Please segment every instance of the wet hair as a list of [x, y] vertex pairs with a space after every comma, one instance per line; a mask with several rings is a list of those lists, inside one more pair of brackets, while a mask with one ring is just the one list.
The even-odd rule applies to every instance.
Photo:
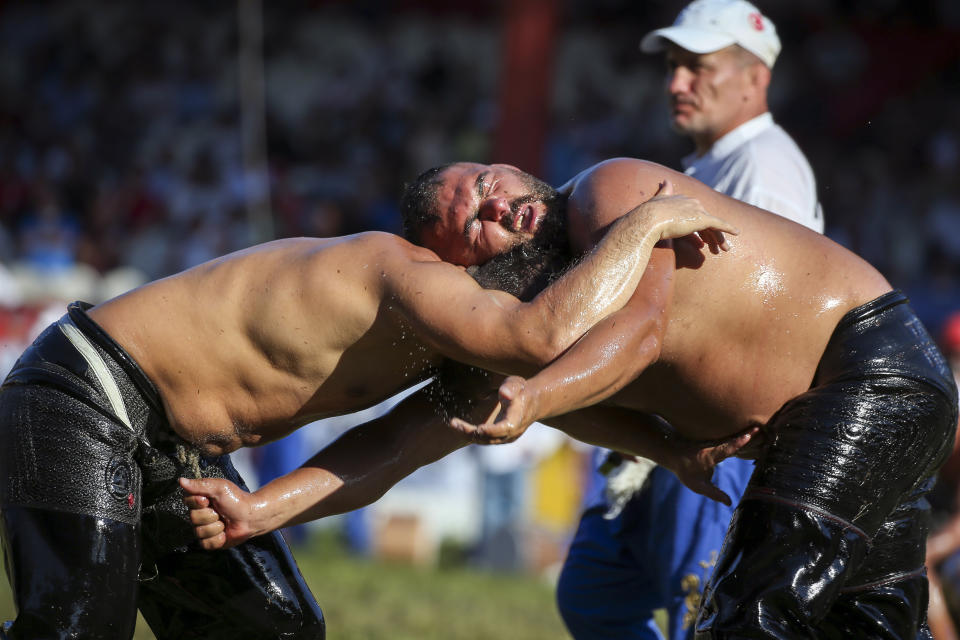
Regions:
[[469, 420], [478, 407], [489, 409], [493, 407], [497, 400], [497, 391], [501, 377], [475, 366], [451, 360], [445, 360], [434, 369], [435, 380], [424, 391], [433, 402], [435, 412], [445, 423], [455, 416]]
[[428, 169], [420, 174], [411, 182], [405, 184], [400, 201], [400, 208], [403, 237], [412, 243], [419, 244], [425, 229], [435, 224], [441, 219], [437, 210], [439, 191], [442, 181], [441, 174], [447, 169], [451, 167], [453, 163], [449, 163]]

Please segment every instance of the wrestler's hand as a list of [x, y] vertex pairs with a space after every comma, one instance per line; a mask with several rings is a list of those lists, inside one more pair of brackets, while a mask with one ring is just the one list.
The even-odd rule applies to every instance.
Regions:
[[729, 506], [733, 503], [729, 496], [712, 483], [714, 467], [723, 460], [734, 455], [750, 442], [751, 438], [759, 432], [760, 427], [753, 427], [718, 445], [703, 447], [696, 443], [677, 439], [677, 455], [673, 464], [669, 467], [683, 484], [693, 491]]
[[526, 379], [518, 376], [512, 376], [505, 379], [499, 388], [498, 393], [499, 400], [493, 410], [483, 422], [475, 425], [460, 418], [453, 418], [450, 422], [451, 427], [467, 436], [472, 442], [483, 444], [500, 444], [512, 442], [521, 436], [525, 431], [537, 418], [537, 401], [533, 394], [529, 392]]
[[252, 498], [249, 493], [228, 480], [215, 478], [194, 479], [180, 478], [179, 482], [184, 492], [184, 502], [190, 510], [190, 519], [202, 548], [209, 550], [230, 548], [249, 539], [254, 533], [250, 525], [250, 518]]
[[721, 250], [728, 251], [730, 247], [723, 233], [738, 235], [737, 228], [724, 221], [709, 214], [695, 198], [674, 193], [673, 186], [669, 179], [665, 179], [652, 199], [639, 206], [648, 208], [652, 216], [659, 221], [660, 240], [687, 237], [699, 248], [705, 244], [709, 245], [710, 251], [716, 254]]

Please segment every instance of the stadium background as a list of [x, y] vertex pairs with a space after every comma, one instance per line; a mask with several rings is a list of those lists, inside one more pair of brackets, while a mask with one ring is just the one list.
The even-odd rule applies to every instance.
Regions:
[[[0, 374], [4, 373], [37, 331], [72, 299], [99, 300], [238, 248], [274, 237], [339, 235], [372, 229], [399, 231], [396, 202], [403, 183], [425, 167], [452, 160], [510, 161], [557, 184], [604, 157], [637, 156], [676, 167], [691, 145], [668, 129], [661, 57], [640, 55], [637, 44], [644, 32], [670, 23], [685, 1], [537, 0], [450, 2], [435, 0], [371, 0], [262, 3], [258, 1], [0, 1]], [[771, 87], [771, 111], [811, 159], [831, 238], [862, 254], [909, 295], [923, 320], [936, 333], [960, 302], [960, 4], [947, 0], [912, 2], [885, 0], [808, 0], [802, 3], [757, 1], [773, 20], [784, 45]], [[468, 453], [394, 492], [358, 547], [436, 566], [446, 535], [469, 548], [481, 533], [483, 457]], [[494, 552], [486, 564], [550, 575], [575, 517], [584, 456], [567, 442], [548, 438], [539, 451], [520, 453], [512, 463], [526, 487], [520, 556]], [[350, 423], [338, 421], [317, 426], [305, 446], [319, 446]], [[432, 539], [425, 552], [417, 536]]]

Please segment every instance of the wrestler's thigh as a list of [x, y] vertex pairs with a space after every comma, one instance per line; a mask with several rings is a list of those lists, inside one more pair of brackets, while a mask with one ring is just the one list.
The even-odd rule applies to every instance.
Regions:
[[319, 639], [324, 637], [324, 621], [321, 611], [279, 533], [274, 532], [250, 540], [232, 549], [210, 552], [195, 548], [185, 552], [169, 553], [156, 560], [157, 576], [140, 584], [139, 607], [158, 640], [195, 638], [232, 640], [280, 638], [303, 639]]
[[924, 498], [932, 480], [906, 495], [873, 537], [871, 547], [859, 569], [848, 578], [835, 604], [824, 621], [826, 628], [849, 631], [844, 637], [863, 637], [867, 629], [880, 629], [874, 635], [884, 638], [914, 638], [924, 625], [929, 595], [925, 567], [925, 543], [930, 523], [929, 505]]
[[867, 541], [863, 535], [827, 514], [781, 502], [744, 499], [735, 511], [716, 566], [704, 593], [697, 621], [696, 639], [741, 637], [790, 639], [817, 636], [812, 632], [827, 614], [849, 575], [859, 567], [867, 551]]
[[12, 630], [14, 637], [60, 637], [55, 631], [74, 630], [82, 638], [124, 638], [132, 631], [135, 618], [135, 588], [140, 557], [139, 516], [139, 470], [130, 460], [136, 439], [126, 426], [117, 425], [88, 402], [54, 388], [36, 385], [9, 385], [0, 391], [0, 504], [2, 508], [2, 537], [7, 570], [19, 614]]
[[109, 519], [33, 507], [7, 506], [0, 509], [0, 526], [6, 570], [12, 588], [17, 616], [8, 634], [8, 638], [48, 638], [121, 639], [132, 637], [136, 622], [136, 587], [140, 560], [139, 533], [136, 527]]

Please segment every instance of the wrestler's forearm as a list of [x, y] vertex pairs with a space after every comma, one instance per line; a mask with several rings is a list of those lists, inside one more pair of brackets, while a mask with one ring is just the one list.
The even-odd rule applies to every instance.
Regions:
[[675, 464], [677, 452], [674, 439], [664, 428], [664, 423], [654, 416], [640, 412], [617, 407], [603, 406], [593, 406], [553, 417], [544, 422], [550, 426], [561, 430], [578, 440], [624, 453], [648, 458], [669, 469]]
[[659, 203], [649, 209], [646, 203], [622, 218], [597, 247], [574, 267], [528, 303], [522, 303], [512, 296], [496, 290], [479, 290], [470, 296], [460, 294], [455, 282], [437, 296], [437, 285], [416, 288], [417, 297], [409, 295], [410, 285], [401, 289], [400, 295], [407, 301], [406, 308], [416, 331], [448, 358], [507, 375], [531, 376], [562, 354], [591, 327], [606, 316], [620, 309], [636, 288], [650, 259], [653, 246], [662, 233], [657, 218], [671, 208]]
[[597, 406], [549, 419], [547, 423], [563, 430], [573, 437], [624, 453], [645, 457], [670, 470], [688, 489], [727, 505], [732, 505], [730, 496], [714, 485], [712, 480], [716, 464], [740, 451], [755, 433], [755, 428], [737, 434], [718, 444], [702, 445], [677, 436], [666, 422], [655, 416], [622, 408]]
[[672, 297], [675, 262], [674, 254], [669, 241], [656, 249], [641, 283], [635, 290], [626, 306], [598, 323], [561, 357], [529, 380], [527, 386], [538, 412], [534, 419], [538, 420], [572, 411], [598, 403], [616, 393], [659, 357], [660, 348], [667, 325]]
[[402, 478], [388, 473], [381, 468], [371, 473], [351, 477], [341, 470], [333, 471], [324, 467], [322, 461], [318, 461], [314, 467], [310, 463], [271, 482], [253, 493], [249, 524], [255, 536], [284, 527], [307, 522], [355, 510], [373, 503]]
[[549, 342], [555, 346], [554, 355], [559, 355], [602, 318], [619, 309], [627, 302], [639, 282], [648, 263], [654, 246], [660, 239], [668, 220], [666, 214], [670, 211], [661, 204], [648, 202], [640, 205], [617, 221], [593, 250], [527, 305], [518, 306], [512, 326], [521, 331], [528, 327], [544, 330], [551, 336]]
[[[639, 345], [632, 337], [624, 335], [615, 325], [616, 320], [612, 317], [587, 334], [566, 353], [527, 382], [527, 390], [537, 411], [534, 421], [542, 420], [593, 405], [610, 397], [635, 378], [636, 374], [656, 359], [659, 352], [659, 342], [655, 334], [648, 333]], [[633, 349], [624, 348], [624, 342], [631, 342]]]
[[403, 401], [388, 414], [348, 431], [297, 469], [271, 482], [252, 494], [251, 528], [260, 533], [357, 509], [374, 502], [398, 482], [420, 467], [435, 461], [468, 443], [458, 434], [450, 430], [436, 414], [434, 403], [427, 391], [421, 390]]

